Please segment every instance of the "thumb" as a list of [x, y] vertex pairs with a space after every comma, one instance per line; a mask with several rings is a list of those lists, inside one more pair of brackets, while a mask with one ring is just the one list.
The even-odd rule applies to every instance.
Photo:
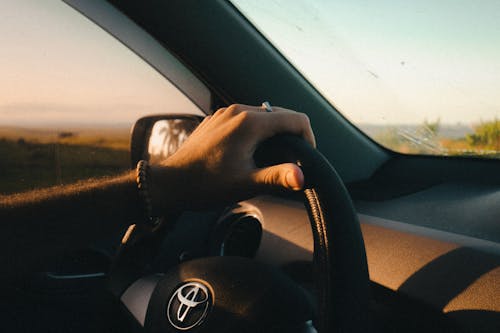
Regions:
[[304, 184], [304, 176], [301, 169], [296, 164], [290, 163], [282, 164], [255, 170], [252, 176], [253, 182], [260, 187], [271, 188], [282, 188], [297, 191], [303, 188]]

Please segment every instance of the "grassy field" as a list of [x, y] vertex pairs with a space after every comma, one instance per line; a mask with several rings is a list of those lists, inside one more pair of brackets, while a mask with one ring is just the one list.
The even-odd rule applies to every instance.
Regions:
[[365, 125], [360, 127], [370, 136], [385, 147], [398, 152], [408, 154], [440, 155], [453, 156], [463, 156], [487, 158], [500, 158], [500, 137], [497, 133], [493, 135], [492, 142], [484, 143], [475, 143], [470, 140], [471, 135], [477, 134], [477, 129], [466, 126], [438, 126], [433, 130], [423, 125], [403, 125], [391, 126]]
[[33, 143], [53, 143], [57, 142], [62, 144], [95, 146], [126, 150], [129, 148], [130, 140], [130, 130], [128, 127], [120, 128], [110, 128], [106, 127], [94, 128], [78, 128], [74, 127], [64, 128], [25, 128], [4, 126], [0, 126], [0, 139], [4, 139], [14, 141], [22, 140]]
[[[116, 174], [130, 168], [129, 146], [130, 132], [128, 127], [76, 128], [24, 128], [0, 126], [0, 195], [25, 191], [37, 188], [71, 183], [83, 179]], [[433, 132], [424, 126], [384, 126], [370, 125], [361, 127], [371, 136], [388, 148], [403, 153], [472, 156], [480, 156], [486, 158], [500, 158], [500, 138], [497, 132], [493, 136], [493, 144], [473, 144], [467, 139], [474, 130], [469, 127], [446, 126], [436, 127]]]
[[102, 128], [97, 130], [77, 128], [71, 129], [28, 129], [8, 127], [0, 127], [0, 195], [19, 192], [37, 188], [70, 183], [87, 178], [116, 174], [129, 168], [130, 164], [129, 155], [129, 129]]

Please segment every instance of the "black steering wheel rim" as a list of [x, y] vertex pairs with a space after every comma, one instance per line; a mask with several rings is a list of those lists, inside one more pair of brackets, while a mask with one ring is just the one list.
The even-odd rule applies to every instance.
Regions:
[[[340, 177], [325, 157], [301, 138], [288, 135], [282, 135], [269, 139], [260, 145], [254, 156], [256, 164], [261, 167], [287, 162], [297, 163], [302, 169], [305, 176], [304, 203], [308, 213], [311, 225], [314, 243], [313, 277], [316, 290], [316, 313], [314, 317], [314, 326], [318, 332], [369, 332], [371, 327], [368, 313], [369, 291], [369, 281], [365, 250], [359, 223], [350, 197]], [[165, 327], [164, 304], [168, 294], [179, 288], [178, 284], [205, 276], [205, 280], [220, 284], [220, 278], [204, 272], [211, 271], [218, 272], [217, 265], [227, 265], [221, 261], [208, 259], [208, 261], [188, 262], [175, 267], [171, 280], [172, 273], [159, 282], [147, 307], [147, 318], [157, 318], [153, 320], [145, 320], [150, 328], [160, 326]], [[163, 232], [146, 232], [147, 238], [139, 237], [139, 241], [132, 243], [139, 246], [125, 247], [124, 252], [111, 275], [112, 290], [116, 296], [123, 295], [130, 284], [142, 275], [140, 267], [143, 258], [152, 256], [158, 247], [150, 245], [161, 241]], [[238, 277], [232, 274], [232, 265], [241, 265], [242, 269], [251, 264], [234, 261], [227, 267], [224, 279], [226, 284]], [[262, 286], [273, 284], [279, 289], [282, 283], [287, 284], [286, 278], [279, 277], [279, 273], [271, 273], [278, 279], [264, 279]], [[287, 291], [273, 295], [294, 294], [298, 296], [289, 302], [297, 304], [297, 309], [302, 307], [300, 292], [294, 293], [293, 288], [285, 287]], [[247, 271], [246, 275], [251, 275], [253, 271], [266, 270], [268, 268], [255, 266], [253, 270]], [[138, 249], [144, 251], [146, 255], [137, 257]], [[254, 283], [253, 279], [249, 279], [245, 288]], [[298, 317], [308, 310], [296, 312]], [[185, 278], [178, 279], [180, 272]], [[192, 277], [186, 279], [187, 274]]]
[[259, 166], [269, 165], [286, 162], [295, 162], [301, 167], [305, 176], [304, 203], [308, 213], [314, 241], [314, 280], [317, 296], [317, 312], [314, 325], [319, 332], [367, 332], [371, 328], [368, 309], [369, 297], [369, 280], [365, 248], [359, 222], [350, 196], [342, 180], [334, 168], [322, 154], [300, 138], [289, 135], [282, 135], [270, 139], [263, 143], [256, 153], [256, 161]]

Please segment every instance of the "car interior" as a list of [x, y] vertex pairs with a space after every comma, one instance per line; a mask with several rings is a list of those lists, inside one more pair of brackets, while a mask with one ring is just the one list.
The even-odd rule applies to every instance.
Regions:
[[[160, 159], [171, 154], [206, 115], [233, 103], [261, 105], [264, 101], [308, 114], [317, 140], [317, 151], [295, 137], [276, 137], [263, 144], [254, 157], [258, 166], [287, 161], [299, 161], [309, 187], [304, 192], [268, 194], [201, 211], [186, 211], [162, 228], [146, 235], [128, 248], [119, 245], [125, 230], [116, 230], [107, 235], [95, 235], [95, 240], [85, 248], [71, 249], [49, 263], [44, 271], [28, 272], [15, 281], [3, 281], [6, 287], [1, 305], [4, 331], [73, 332], [180, 332], [476, 332], [500, 332], [500, 160], [469, 157], [401, 154], [383, 147], [347, 120], [230, 1], [96, 1], [64, 0], [67, 4], [126, 46], [187, 96], [202, 111], [195, 116], [176, 109], [139, 118], [131, 131], [130, 166], [133, 170], [139, 160], [156, 158], [152, 144], [156, 126], [163, 125], [170, 136], [177, 123], [183, 130]], [[211, 284], [213, 309], [202, 313], [199, 321], [183, 326], [170, 320], [170, 305], [182, 283], [201, 280]]]

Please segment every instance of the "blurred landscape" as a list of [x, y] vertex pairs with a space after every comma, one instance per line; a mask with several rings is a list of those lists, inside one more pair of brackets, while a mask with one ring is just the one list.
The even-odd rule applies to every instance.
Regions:
[[0, 195], [25, 191], [37, 188], [73, 183], [78, 180], [116, 174], [130, 168], [129, 148], [130, 134], [130, 126], [90, 128], [86, 127], [58, 128], [24, 128], [4, 126], [0, 126]]
[[398, 152], [410, 154], [438, 155], [453, 156], [476, 156], [484, 158], [500, 158], [500, 120], [495, 119], [490, 121], [484, 121], [472, 126], [460, 125], [441, 125], [439, 120], [432, 122], [425, 121], [419, 125], [396, 125], [386, 126], [365, 124], [359, 126], [366, 134], [385, 147]]
[[[130, 142], [130, 124], [114, 124], [106, 126], [63, 126], [52, 128], [40, 126], [23, 128], [10, 126], [0, 126], [0, 195], [5, 195], [45, 187], [72, 183], [79, 180], [117, 174], [130, 168], [129, 146]], [[419, 125], [379, 125], [367, 124], [358, 126], [369, 136], [387, 148], [403, 153], [414, 154], [457, 156], [479, 156], [485, 158], [500, 158], [500, 121], [496, 119], [490, 121], [482, 122], [474, 126], [456, 125], [441, 125], [439, 121], [423, 123]]]

